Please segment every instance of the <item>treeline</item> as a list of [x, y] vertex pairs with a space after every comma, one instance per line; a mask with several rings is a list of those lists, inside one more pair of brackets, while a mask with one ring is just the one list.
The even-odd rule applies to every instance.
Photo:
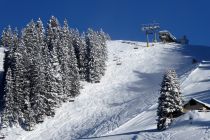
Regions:
[[97, 32], [90, 29], [85, 33], [80, 34], [78, 30], [74, 29], [70, 29], [66, 20], [64, 22], [62, 27], [56, 17], [53, 17], [48, 21], [46, 29], [40, 19], [34, 23], [33, 19], [19, 34], [17, 30], [13, 30], [9, 27], [3, 31], [1, 38], [1, 46], [6, 48], [4, 63], [4, 91], [2, 98], [3, 110], [1, 116], [1, 126], [4, 127], [20, 125], [24, 130], [32, 130], [35, 124], [42, 122], [46, 116], [55, 116], [55, 109], [60, 106], [64, 102], [70, 101], [75, 97], [80, 94], [80, 80], [91, 82], [99, 82], [105, 71], [107, 56], [106, 40], [111, 38], [107, 34], [102, 31]]

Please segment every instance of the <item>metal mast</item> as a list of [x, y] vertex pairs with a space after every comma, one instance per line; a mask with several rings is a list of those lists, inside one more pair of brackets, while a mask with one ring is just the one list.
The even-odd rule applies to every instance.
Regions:
[[157, 23], [153, 23], [151, 24], [143, 24], [142, 27], [142, 32], [143, 30], [146, 34], [147, 42], [147, 47], [149, 47], [149, 34], [154, 34], [154, 40], [152, 41], [157, 42], [157, 32], [160, 28], [159, 24]]

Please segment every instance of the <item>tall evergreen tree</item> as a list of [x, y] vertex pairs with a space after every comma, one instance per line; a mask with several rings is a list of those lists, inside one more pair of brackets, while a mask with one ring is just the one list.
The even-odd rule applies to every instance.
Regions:
[[79, 91], [80, 85], [80, 81], [79, 83], [80, 78], [79, 74], [79, 70], [77, 66], [77, 60], [76, 58], [74, 49], [72, 43], [72, 38], [70, 33], [68, 24], [66, 20], [64, 21], [64, 25], [62, 29], [62, 33], [61, 46], [63, 46], [63, 62], [62, 66], [63, 74], [63, 83], [65, 91], [65, 93], [68, 98], [68, 99], [76, 96], [80, 93]]
[[25, 50], [23, 47], [22, 41], [21, 40], [21, 45], [17, 47], [13, 53], [13, 60], [11, 66], [14, 79], [14, 88], [13, 93], [14, 91], [14, 96], [13, 96], [15, 104], [14, 107], [13, 114], [15, 122], [18, 123], [18, 122], [22, 125], [24, 122], [24, 115], [23, 111], [25, 110], [25, 105], [28, 101], [25, 100], [25, 96], [27, 95], [28, 87], [29, 86], [24, 83], [29, 83], [27, 79], [26, 78], [25, 74], [27, 74], [27, 72], [25, 66]]
[[[1, 47], [2, 47], [6, 48], [4, 52], [5, 54], [4, 58], [4, 62], [3, 66], [4, 70], [2, 81], [3, 82], [1, 82], [3, 86], [5, 86], [6, 82], [6, 75], [8, 67], [11, 65], [12, 59], [12, 54], [13, 42], [13, 38], [14, 36], [12, 30], [10, 26], [7, 27], [9, 28], [4, 29], [2, 33], [1, 40], [1, 45], [0, 43]], [[4, 98], [3, 100], [3, 98], [4, 94], [3, 87], [1, 87], [1, 91], [3, 94], [0, 95], [0, 104], [2, 107], [3, 103]]]
[[1, 38], [1, 47], [6, 47], [4, 48], [10, 49], [13, 45], [12, 46], [13, 40], [13, 32], [10, 26], [7, 27], [7, 28], [3, 30]]
[[44, 74], [46, 73], [45, 69], [47, 61], [47, 54], [45, 51], [47, 48], [45, 41], [45, 32], [43, 24], [40, 18], [38, 21], [36, 22], [37, 44], [37, 48], [38, 46], [36, 57], [34, 58], [35, 60], [35, 64], [33, 69], [35, 73], [36, 78], [32, 79], [36, 85], [36, 88], [34, 88], [34, 91], [38, 92], [37, 93], [33, 98], [32, 107], [34, 111], [35, 115], [36, 122], [38, 123], [43, 121], [46, 114], [47, 108], [47, 101], [46, 94], [47, 94], [45, 78], [46, 75]]
[[70, 30], [66, 20], [64, 21], [64, 25], [62, 28], [57, 20], [58, 19], [52, 16], [48, 23], [46, 34], [41, 18], [36, 23], [32, 20], [22, 31], [21, 37], [16, 29], [14, 32], [10, 27], [3, 31], [1, 38], [1, 46], [7, 48], [5, 52], [4, 69], [4, 94], [1, 94], [3, 110], [1, 118], [2, 122], [2, 127], [12, 126], [18, 124], [26, 130], [33, 130], [35, 124], [38, 123], [43, 122], [45, 116], [54, 116], [56, 107], [60, 106], [62, 102], [69, 101], [80, 93], [80, 79], [89, 81], [90, 82], [99, 82], [105, 70], [105, 62], [107, 58], [107, 52], [106, 43], [107, 36], [103, 31], [97, 32], [89, 29], [86, 35], [80, 36], [79, 30]]
[[80, 37], [80, 34], [78, 30], [76, 29], [77, 30], [73, 29], [72, 29], [71, 28], [70, 33], [72, 37], [72, 42], [74, 49], [77, 60], [77, 65], [79, 69], [80, 79], [84, 81], [85, 80], [87, 80], [87, 71], [88, 61], [87, 50], [87, 46], [85, 40], [85, 36], [84, 32]]
[[37, 99], [36, 97], [40, 95], [39, 88], [38, 83], [39, 85], [39, 81], [38, 77], [39, 77], [38, 61], [37, 60], [39, 52], [40, 54], [40, 49], [38, 45], [38, 39], [37, 32], [36, 30], [34, 21], [31, 21], [24, 30], [23, 33], [23, 37], [22, 37], [25, 47], [26, 51], [25, 56], [27, 58], [24, 62], [24, 66], [26, 70], [26, 73], [23, 75], [25, 76], [24, 85], [25, 91], [24, 89], [25, 94], [24, 95], [24, 99], [25, 109], [24, 109], [25, 129], [30, 130], [31, 130], [35, 123], [35, 114], [33, 109], [33, 105], [37, 107], [36, 102], [37, 104]]
[[91, 82], [99, 82], [102, 76], [100, 68], [101, 68], [100, 65], [100, 61], [101, 63], [100, 58], [101, 53], [100, 50], [100, 44], [98, 38], [97, 33], [92, 30], [93, 29], [88, 29], [86, 36], [87, 49], [88, 55], [88, 81]]
[[49, 109], [48, 111], [51, 116], [53, 116], [55, 111], [55, 107], [60, 105], [62, 100], [63, 100], [63, 93], [62, 80], [62, 76], [59, 59], [58, 53], [60, 38], [60, 32], [61, 28], [57, 19], [56, 19], [53, 15], [49, 21], [47, 28], [47, 36], [46, 36], [48, 48], [49, 50], [49, 54], [48, 59], [49, 57], [49, 62], [47, 70], [48, 73], [46, 75], [46, 83], [48, 84], [47, 88], [48, 94], [47, 96], [48, 100], [48, 105]]
[[[43, 26], [41, 20], [39, 19], [36, 24], [33, 21], [28, 25], [24, 31], [23, 39], [27, 53], [27, 62], [25, 66], [29, 74], [27, 77], [30, 83], [29, 88], [29, 94], [30, 96], [28, 97], [30, 102], [29, 103], [30, 110], [26, 113], [28, 113], [28, 117], [30, 117], [30, 122], [34, 123], [35, 120], [37, 122], [35, 123], [41, 122], [43, 121], [45, 113], [46, 108], [46, 99], [45, 95], [46, 91], [44, 86], [45, 80], [44, 66], [43, 53], [42, 51], [44, 46], [44, 39]], [[33, 123], [31, 126], [27, 128], [32, 129]]]
[[1, 122], [2, 126], [0, 127], [6, 127], [10, 126], [10, 127], [14, 125], [13, 123], [14, 123], [13, 113], [15, 102], [14, 104], [13, 95], [14, 97], [13, 92], [14, 94], [13, 90], [14, 90], [13, 84], [14, 80], [13, 82], [12, 72], [10, 68], [9, 67], [6, 75], [6, 83], [4, 91], [5, 92], [4, 99], [4, 103], [3, 110], [1, 118]]
[[106, 46], [107, 37], [105, 33], [104, 33], [102, 29], [101, 29], [99, 33], [98, 31], [98, 40], [100, 49], [99, 50], [100, 67], [99, 66], [101, 75], [104, 75], [105, 74], [106, 64], [106, 60], [108, 59], [107, 44]]
[[158, 115], [157, 124], [157, 128], [160, 130], [165, 130], [170, 124], [175, 113], [181, 113], [182, 109], [182, 100], [180, 94], [180, 87], [175, 70], [170, 70], [166, 72], [163, 78], [162, 84], [161, 85], [160, 96], [158, 100], [158, 104], [157, 117]]

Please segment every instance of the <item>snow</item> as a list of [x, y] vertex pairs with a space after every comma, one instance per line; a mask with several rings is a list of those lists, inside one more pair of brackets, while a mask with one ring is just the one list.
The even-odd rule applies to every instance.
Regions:
[[[173, 43], [166, 44], [156, 43], [147, 49], [145, 42], [137, 42], [117, 40], [115, 41], [108, 41], [108, 50], [109, 54], [106, 72], [100, 83], [91, 84], [84, 82], [80, 95], [76, 98], [74, 102], [66, 103], [61, 107], [57, 109], [55, 117], [51, 118], [46, 118], [44, 122], [36, 126], [35, 130], [29, 132], [25, 131], [20, 128], [10, 128], [2, 130], [6, 135], [6, 140], [48, 140], [52, 139], [57, 140], [66, 140], [79, 138], [84, 139], [126, 140], [129, 139], [136, 140], [149, 139], [153, 140], [162, 139], [208, 139], [209, 135], [209, 125], [208, 120], [210, 122], [209, 112], [190, 112], [176, 119], [168, 130], [162, 132], [156, 131], [156, 116], [157, 100], [159, 96], [160, 84], [162, 80], [163, 73], [170, 68], [174, 68], [181, 79], [181, 90], [185, 99], [189, 99], [194, 97], [204, 102], [210, 103], [210, 99], [208, 95], [210, 88], [209, 78], [210, 60], [208, 54], [210, 47], [198, 46], [183, 46]], [[194, 57], [201, 64], [191, 64]], [[192, 124], [189, 119], [190, 114], [194, 117]], [[121, 64], [117, 65], [119, 61]]]

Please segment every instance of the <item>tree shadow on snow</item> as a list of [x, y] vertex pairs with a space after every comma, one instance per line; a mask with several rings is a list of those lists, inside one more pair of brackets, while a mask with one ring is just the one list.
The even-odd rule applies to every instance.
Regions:
[[[207, 79], [199, 81], [199, 82], [210, 82], [210, 78], [208, 79]], [[209, 83], [209, 84], [210, 84], [210, 83]]]
[[182, 120], [184, 121], [180, 122], [177, 124], [171, 126], [173, 129], [176, 128], [182, 127], [186, 125], [189, 126], [195, 127], [195, 126], [203, 128], [205, 127], [206, 128], [204, 129], [209, 128], [210, 124], [210, 122], [209, 121], [195, 120]]
[[190, 99], [191, 98], [195, 98], [202, 101], [206, 103], [209, 103], [210, 105], [210, 90], [204, 90], [204, 91], [192, 93], [189, 95], [185, 95], [186, 98]]
[[[201, 62], [202, 60], [206, 59], [210, 60], [210, 54], [209, 56], [210, 47], [206, 46], [198, 45], [187, 45], [180, 47], [181, 48], [177, 51], [179, 51], [185, 56], [191, 57]], [[210, 62], [208, 61], [204, 62], [205, 64], [209, 64]]]
[[156, 129], [147, 129], [149, 130], [135, 131], [129, 132], [117, 134], [103, 136], [95, 137], [81, 138], [78, 139], [92, 139], [101, 138], [105, 138], [117, 136], [121, 136], [126, 135], [124, 136], [128, 135], [126, 136], [131, 135], [136, 135], [140, 133], [147, 132], [160, 132]]
[[135, 75], [140, 79], [136, 81], [129, 84], [129, 86], [127, 86], [127, 90], [129, 91], [138, 92], [151, 90], [151, 88], [159, 89], [157, 88], [159, 88], [163, 73], [159, 72], [160, 73], [144, 73], [137, 71], [133, 71]]

